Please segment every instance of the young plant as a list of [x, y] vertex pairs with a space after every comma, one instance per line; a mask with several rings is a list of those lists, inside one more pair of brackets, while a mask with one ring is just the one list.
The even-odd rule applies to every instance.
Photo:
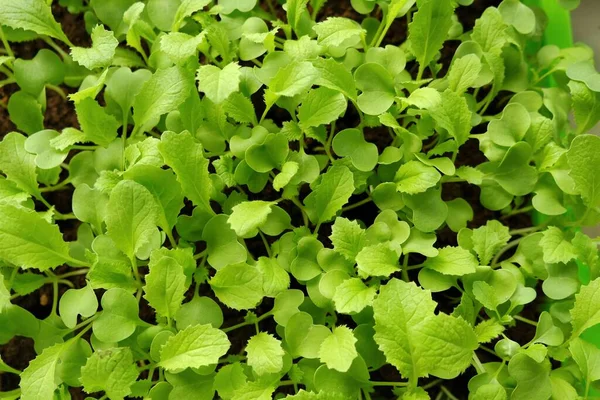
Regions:
[[[0, 86], [10, 95], [5, 107], [16, 130], [2, 133], [0, 153], [0, 342], [9, 349], [15, 336], [32, 338], [36, 357], [21, 371], [8, 359], [0, 362], [3, 376], [19, 375], [20, 386], [0, 387], [0, 398], [31, 400], [70, 399], [79, 387], [92, 398], [207, 399], [415, 399], [531, 400], [595, 398], [599, 380], [600, 268], [596, 242], [579, 229], [600, 222], [600, 138], [587, 133], [600, 119], [600, 84], [589, 47], [541, 46], [546, 19], [542, 9], [514, 0], [487, 7], [471, 27], [456, 15], [478, 13], [469, 0], [356, 0], [342, 4], [354, 18], [339, 17], [325, 0], [268, 0], [94, 1], [62, 0], [58, 3], [84, 18], [92, 45], [76, 47], [53, 16], [58, 7], [45, 0], [0, 0]], [[69, 98], [79, 124], [58, 128], [44, 123], [49, 89]], [[19, 56], [20, 42], [35, 40], [43, 46], [30, 60]], [[32, 308], [31, 294], [39, 290], [51, 296], [49, 307]]]

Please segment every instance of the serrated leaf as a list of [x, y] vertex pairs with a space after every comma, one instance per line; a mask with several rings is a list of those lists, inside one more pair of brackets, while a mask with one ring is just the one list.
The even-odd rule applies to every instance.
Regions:
[[388, 277], [395, 272], [399, 271], [400, 269], [398, 262], [399, 257], [397, 252], [387, 243], [381, 243], [365, 247], [359, 252], [356, 258], [358, 269], [365, 274], [372, 276], [381, 276]]
[[91, 31], [92, 47], [90, 48], [74, 47], [71, 49], [71, 53], [73, 60], [86, 68], [90, 70], [106, 67], [110, 65], [115, 54], [115, 51], [119, 43], [112, 31], [106, 31], [103, 25], [98, 25]]
[[424, 266], [445, 275], [463, 276], [475, 272], [476, 268], [479, 264], [474, 255], [467, 250], [460, 247], [452, 247], [448, 246], [440, 249], [438, 255], [432, 258], [428, 258], [424, 264]]
[[246, 346], [246, 351], [248, 359], [248, 365], [259, 375], [278, 373], [283, 367], [283, 357], [285, 353], [281, 345], [281, 341], [269, 334], [264, 332], [261, 332], [250, 338]]
[[98, 350], [93, 353], [81, 370], [81, 382], [86, 392], [91, 393], [103, 391], [112, 399], [121, 399], [131, 394], [131, 387], [135, 382], [139, 374], [130, 348], [113, 348], [105, 350]]
[[41, 270], [48, 270], [73, 259], [69, 256], [69, 248], [57, 226], [48, 222], [42, 215], [28, 209], [7, 204], [0, 204], [0, 258], [17, 266], [25, 269], [30, 268], [37, 268]]
[[325, 222], [333, 218], [338, 211], [347, 203], [354, 190], [354, 179], [352, 173], [347, 167], [338, 165], [330, 167], [328, 171], [323, 175], [321, 181], [305, 199], [304, 202], [307, 208], [307, 212], [311, 221], [318, 224]]
[[149, 274], [145, 276], [144, 297], [159, 316], [165, 317], [169, 320], [173, 319], [180, 307], [187, 289], [186, 284], [186, 277], [184, 273], [183, 268], [174, 258], [168, 257], [163, 257], [158, 262], [151, 264]]
[[436, 168], [425, 165], [418, 161], [410, 161], [401, 166], [396, 173], [394, 180], [396, 182], [397, 190], [400, 192], [410, 194], [415, 194], [424, 192], [428, 189], [435, 186], [440, 179], [441, 175]]
[[337, 312], [345, 314], [358, 313], [362, 311], [366, 307], [371, 305], [376, 295], [376, 287], [368, 287], [358, 278], [352, 278], [345, 281], [336, 287], [333, 300]]
[[350, 261], [354, 261], [357, 255], [364, 246], [365, 244], [366, 234], [364, 229], [362, 229], [356, 221], [351, 221], [345, 218], [337, 217], [332, 227], [332, 233], [330, 237], [334, 250], [341, 254]]
[[47, 348], [33, 360], [29, 364], [21, 375], [21, 380], [20, 384], [21, 392], [21, 399], [26, 400], [39, 400], [52, 398], [55, 390], [59, 383], [56, 376], [59, 359], [61, 354], [65, 348], [65, 344], [61, 343], [56, 344]]
[[240, 66], [236, 63], [230, 63], [221, 69], [213, 65], [204, 65], [199, 68], [197, 74], [198, 87], [201, 92], [204, 92], [209, 99], [216, 104], [219, 104], [226, 100], [231, 94], [239, 90], [240, 78], [241, 77]]
[[319, 359], [326, 364], [328, 368], [343, 372], [347, 372], [350, 368], [354, 359], [359, 355], [355, 347], [357, 340], [351, 329], [343, 325], [339, 325], [334, 328], [331, 335], [326, 338], [321, 344], [319, 351]]
[[577, 255], [575, 247], [568, 241], [566, 239], [563, 231], [556, 227], [552, 226], [542, 233], [542, 238], [539, 243], [543, 251], [543, 258], [545, 263], [566, 263], [576, 257]]
[[255, 236], [259, 227], [266, 222], [268, 216], [271, 212], [273, 203], [265, 201], [258, 200], [254, 201], [243, 202], [233, 207], [231, 215], [229, 217], [228, 222], [237, 235], [241, 237], [248, 237]]
[[600, 323], [600, 278], [596, 278], [587, 285], [582, 286], [579, 292], [575, 297], [575, 302], [574, 307], [570, 310], [571, 318], [571, 324], [573, 328], [572, 338], [579, 337], [583, 331], [590, 327]]
[[596, 179], [599, 173], [598, 169], [600, 164], [600, 138], [593, 135], [580, 135], [571, 142], [571, 146], [567, 154], [568, 163], [571, 169], [569, 173], [575, 183], [575, 187], [588, 207], [597, 207], [600, 203], [600, 180]]
[[215, 294], [219, 300], [229, 307], [238, 310], [254, 308], [264, 296], [263, 291], [263, 282], [261, 274], [256, 267], [245, 264], [229, 265], [219, 270], [209, 282]]
[[179, 134], [172, 132], [164, 132], [158, 147], [165, 161], [173, 170], [177, 174], [177, 178], [181, 185], [184, 193], [194, 204], [213, 214], [210, 204], [210, 197], [212, 190], [212, 182], [209, 176], [208, 169], [209, 162], [204, 157], [202, 145], [194, 139], [189, 132], [185, 131]]
[[490, 320], [485, 320], [476, 325], [474, 331], [476, 336], [479, 343], [488, 343], [499, 336], [504, 331], [505, 327], [497, 321], [493, 319], [488, 319]]
[[50, 6], [43, 0], [4, 0], [0, 2], [0, 24], [16, 29], [22, 29], [36, 32], [41, 35], [46, 35], [58, 39], [67, 43], [70, 43], [68, 39], [62, 30], [61, 25], [54, 19]]
[[365, 32], [358, 23], [348, 18], [336, 17], [329, 17], [324, 21], [318, 23], [313, 28], [317, 35], [317, 40], [320, 45], [333, 47], [345, 44], [351, 46], [357, 44], [360, 40], [361, 35], [365, 35]]
[[298, 117], [300, 122], [300, 126], [304, 129], [311, 127], [315, 127], [328, 124], [336, 120], [339, 116], [345, 112], [347, 105], [347, 101], [343, 94], [337, 91], [327, 88], [318, 88], [310, 91], [300, 107], [298, 113]]
[[486, 225], [473, 230], [473, 233], [471, 238], [473, 245], [473, 249], [477, 254], [482, 265], [489, 265], [489, 264], [493, 257], [501, 248], [507, 244], [510, 239], [509, 228], [503, 225], [499, 222], [495, 220], [491, 220], [486, 223]]
[[162, 347], [160, 351], [160, 361], [159, 365], [168, 371], [181, 370], [187, 368], [197, 368], [217, 363], [219, 359], [229, 350], [230, 343], [225, 333], [208, 324], [206, 325], [192, 325], [170, 337]]
[[143, 186], [133, 181], [125, 180], [118, 183], [112, 191], [108, 202], [106, 219], [107, 233], [121, 251], [127, 255], [130, 260], [135, 260], [135, 253], [148, 243], [157, 230], [158, 208], [152, 194]]
[[14, 182], [20, 189], [39, 198], [40, 194], [38, 187], [35, 160], [35, 156], [29, 153], [25, 149], [25, 144], [26, 138], [22, 135], [16, 132], [11, 132], [6, 135], [0, 144], [0, 169], [6, 176], [9, 181]]
[[117, 136], [117, 130], [121, 124], [92, 98], [86, 98], [76, 103], [75, 107], [78, 120], [81, 126], [86, 141], [91, 141], [106, 148]]

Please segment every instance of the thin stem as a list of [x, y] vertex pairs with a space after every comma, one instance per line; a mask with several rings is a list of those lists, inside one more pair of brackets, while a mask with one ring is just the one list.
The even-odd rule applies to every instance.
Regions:
[[267, 4], [271, 14], [275, 17], [277, 18], [277, 12], [273, 5], [272, 0], [267, 0]]
[[[253, 321], [247, 322], [249, 321], [244, 321], [244, 322], [237, 324], [227, 328], [222, 329], [223, 332], [227, 333], [236, 329], [249, 325], [253, 325], [255, 322]], [[256, 324], [267, 318], [273, 315], [272, 312], [267, 312], [256, 319]]]
[[127, 135], [127, 127], [128, 115], [123, 116], [122, 133], [122, 162], [122, 170], [125, 171], [125, 165], [126, 161], [125, 154]]
[[173, 235], [171, 230], [166, 230], [165, 233], [170, 243], [172, 248], [177, 248], [178, 246], [178, 245]]
[[0, 39], [2, 42], [8, 56], [13, 58], [14, 59], [15, 57], [13, 52], [10, 46], [2, 29], [0, 25]]
[[537, 322], [534, 321], [524, 317], [517, 315], [513, 316], [514, 319], [528, 324], [533, 326], [537, 326]]
[[512, 236], [528, 234], [529, 233], [536, 232], [545, 228], [547, 224], [542, 224], [542, 225], [524, 228], [512, 230], [508, 233]]
[[88, 274], [89, 270], [88, 268], [84, 268], [76, 271], [74, 271], [68, 272], [64, 274], [59, 275], [55, 276], [60, 279], [64, 279], [70, 277]]
[[67, 331], [64, 336], [65, 336], [80, 329], [89, 325], [93, 322], [98, 318], [100, 314], [95, 314], [95, 315], [83, 321]]
[[388, 386], [401, 387], [408, 386], [409, 383], [407, 382], [387, 382], [373, 381], [369, 381], [370, 385], [375, 386]]
[[501, 257], [508, 251], [513, 248], [517, 246], [523, 238], [519, 238], [512, 241], [508, 242], [506, 246], [505, 246], [496, 254], [492, 260], [491, 264], [492, 268], [498, 264]]
[[49, 209], [52, 209], [53, 207], [44, 197], [40, 195], [35, 197]]
[[267, 253], [268, 257], [271, 258], [272, 256], [271, 249], [266, 237], [263, 233], [264, 232], [259, 231], [259, 235], [261, 238]]
[[45, 192], [50, 192], [54, 191], [59, 190], [71, 183], [71, 177], [67, 178], [61, 182], [53, 186], [48, 186], [41, 188], [40, 187], [40, 192], [44, 193]]
[[56, 220], [62, 220], [77, 219], [77, 218], [73, 213], [63, 214], [59, 213], [53, 217]]
[[370, 197], [368, 197], [350, 205], [342, 208], [342, 213], [359, 207], [365, 204], [367, 204], [374, 200], [369, 196]]
[[460, 400], [455, 396], [447, 389], [443, 386], [441, 386], [441, 389], [444, 394], [451, 400]]
[[47, 83], [45, 86], [49, 89], [50, 89], [57, 93], [62, 99], [66, 101], [67, 100], [67, 96], [63, 89], [58, 86], [51, 84]]
[[309, 224], [309, 222], [307, 214], [305, 209], [301, 202], [296, 198], [291, 198], [293, 199], [290, 199], [293, 203], [295, 205], [300, 209], [302, 214], [304, 226], [308, 226]]
[[195, 255], [194, 254], [194, 259], [197, 260], [203, 257], [208, 254], [208, 249], [206, 249], [201, 252]]
[[58, 291], [58, 279], [54, 278], [52, 282], [53, 290], [52, 309], [51, 314], [53, 315], [57, 315], [58, 301], [59, 292]]
[[533, 210], [534, 209], [533, 205], [531, 205], [515, 210], [514, 210], [502, 216], [501, 219], [506, 219], [511, 217], [517, 215], [524, 213], [527, 213]]
[[408, 269], [408, 265], [409, 257], [407, 253], [404, 257], [403, 262], [403, 266], [401, 272], [402, 278], [405, 282], [409, 282]]
[[431, 388], [436, 386], [442, 382], [444, 381], [441, 379], [437, 379], [421, 387], [425, 390], [427, 390]]
[[336, 121], [334, 121], [331, 125], [330, 133], [327, 141], [324, 148], [327, 155], [329, 159], [333, 164], [334, 160], [334, 159], [331, 152], [331, 148], [333, 139], [335, 133]]
[[136, 298], [138, 301], [141, 299], [142, 289], [143, 284], [140, 277], [137, 265], [137, 263], [134, 257], [133, 256], [130, 260], [131, 265], [135, 279], [138, 284], [138, 290], [136, 294]]
[[477, 370], [478, 374], [484, 373], [485, 372], [485, 368], [482, 364], [475, 352], [473, 352], [472, 358], [473, 362], [472, 363], [476, 370]]
[[70, 58], [69, 55], [48, 36], [41, 36], [42, 40], [48, 44], [51, 47], [58, 53], [59, 53], [63, 60], [66, 60]]

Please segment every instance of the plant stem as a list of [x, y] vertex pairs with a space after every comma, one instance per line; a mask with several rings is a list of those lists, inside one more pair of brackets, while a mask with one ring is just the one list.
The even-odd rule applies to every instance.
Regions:
[[227, 328], [222, 329], [223, 332], [227, 333], [236, 329], [238, 329], [245, 326], [252, 325], [256, 323], [257, 324], [263, 320], [273, 315], [272, 312], [267, 312], [256, 319], [256, 321], [245, 321]]
[[537, 326], [537, 322], [534, 321], [524, 317], [518, 315], [514, 315], [513, 317], [514, 319], [528, 324], [533, 326]]
[[408, 269], [408, 265], [409, 257], [407, 253], [404, 257], [403, 262], [403, 266], [401, 272], [402, 278], [405, 282], [409, 282]]
[[441, 389], [444, 394], [451, 400], [460, 400], [455, 396], [447, 389], [443, 386], [441, 386]]
[[57, 280], [55, 276], [52, 282], [53, 290], [52, 309], [51, 314], [54, 315], [58, 315], [57, 311], [58, 305], [58, 298], [59, 294], [58, 289], [58, 278]]
[[195, 255], [194, 254], [194, 259], [197, 260], [203, 257], [208, 254], [208, 249], [206, 249], [201, 252]]
[[49, 37], [45, 36], [41, 36], [41, 39], [45, 42], [51, 47], [58, 53], [59, 53], [63, 60], [67, 60], [71, 57], [59, 46]]
[[268, 257], [271, 258], [272, 256], [271, 249], [266, 237], [265, 236], [259, 229], [259, 235], [261, 238], [266, 250]]
[[545, 228], [547, 224], [542, 224], [542, 225], [524, 228], [512, 230], [508, 233], [512, 236], [528, 234], [529, 233], [536, 232]]
[[14, 54], [7, 40], [2, 28], [0, 26], [0, 38], [8, 56], [14, 59]]
[[387, 382], [373, 381], [368, 382], [373, 386], [388, 386], [401, 387], [408, 386], [409, 383], [407, 382]]
[[485, 371], [485, 369], [481, 362], [477, 356], [475, 352], [473, 352], [472, 360], [473, 360], [472, 364], [475, 368], [477, 370], [478, 374], [484, 373]]
[[168, 238], [172, 248], [177, 248], [178, 246], [178, 245], [173, 235], [171, 230], [166, 230], [165, 233], [167, 237]]
[[504, 219], [509, 218], [513, 216], [532, 211], [534, 209], [533, 205], [529, 205], [531, 206], [527, 206], [520, 209], [514, 210], [502, 216], [501, 219]]
[[66, 186], [71, 182], [71, 177], [67, 178], [61, 182], [53, 186], [48, 186], [41, 188], [40, 187], [40, 192], [44, 193], [45, 192], [50, 192], [54, 191], [59, 190]]
[[302, 214], [304, 226], [308, 226], [309, 224], [309, 222], [307, 214], [305, 209], [301, 202], [296, 198], [293, 198], [289, 200], [300, 209]]
[[63, 100], [67, 100], [67, 96], [63, 89], [58, 86], [51, 84], [46, 84], [45, 86], [49, 89], [50, 89], [57, 93]]
[[143, 284], [141, 280], [141, 278], [139, 274], [137, 263], [134, 255], [134, 257], [130, 258], [130, 261], [133, 272], [134, 277], [139, 286], [136, 294], [136, 298], [139, 302], [141, 298], [142, 292], [142, 288]]
[[369, 196], [370, 197], [368, 197], [350, 205], [342, 208], [342, 213], [359, 207], [365, 204], [367, 204], [374, 200]]
[[509, 242], [508, 242], [506, 246], [505, 246], [496, 254], [492, 260], [491, 265], [492, 268], [497, 265], [502, 255], [503, 255], [509, 250], [517, 246], [523, 238], [524, 237], [522, 237]]

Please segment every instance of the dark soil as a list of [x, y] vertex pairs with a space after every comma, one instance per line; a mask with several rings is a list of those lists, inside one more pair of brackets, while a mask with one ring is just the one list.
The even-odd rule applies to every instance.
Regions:
[[[446, 200], [462, 197], [470, 203], [474, 212], [474, 218], [468, 226], [474, 228], [483, 225], [490, 219], [500, 218], [502, 214], [483, 208], [479, 201], [479, 188], [470, 184], [451, 183], [444, 185], [442, 196]], [[79, 127], [73, 104], [52, 90], [47, 90], [47, 105], [44, 122], [46, 128], [60, 131], [66, 127]], [[0, 348], [0, 356], [10, 366], [23, 370], [35, 356], [32, 339], [16, 337]], [[80, 46], [90, 46], [90, 41], [82, 15], [71, 15], [63, 8], [54, 4], [53, 13], [72, 42]], [[47, 285], [32, 294], [17, 299], [14, 303], [25, 308], [42, 320], [50, 314], [53, 294], [51, 286]], [[469, 7], [459, 7], [457, 13], [466, 31], [470, 30], [485, 8], [498, 5], [501, 0], [479, 0]], [[318, 18], [322, 20], [330, 16], [343, 16], [360, 21], [364, 18], [349, 6], [349, 1], [329, 0], [321, 10]], [[471, 139], [462, 147], [456, 164], [476, 166], [485, 161], [476, 141]], [[64, 191], [46, 193], [44, 197], [62, 213], [71, 213], [72, 187], [67, 187]], [[405, 41], [407, 36], [406, 18], [395, 20], [382, 45], [399, 45]], [[41, 49], [50, 47], [44, 42], [37, 40], [16, 44], [12, 47], [17, 58], [31, 59]], [[249, 326], [234, 331], [228, 336], [233, 344], [229, 354], [239, 354], [254, 331], [254, 327]], [[387, 128], [365, 128], [365, 137], [381, 150], [391, 143]], [[461, 377], [443, 384], [460, 399], [467, 399], [465, 388], [474, 371], [468, 370]], [[368, 204], [347, 213], [347, 217], [372, 222], [379, 211], [373, 204]], [[372, 373], [372, 379], [379, 381], [397, 381], [401, 379], [396, 369], [390, 366], [386, 366]], [[60, 221], [59, 225], [66, 241], [75, 241], [78, 222], [74, 220]], [[17, 128], [9, 119], [6, 108], [0, 106], [0, 138]], [[19, 379], [16, 375], [0, 373], [0, 392], [18, 388]], [[357, 126], [359, 116], [350, 105], [343, 120], [338, 121], [338, 129]], [[522, 338], [525, 343], [533, 337], [534, 330], [531, 326], [520, 324], [510, 330], [511, 335]], [[447, 228], [438, 232], [438, 246], [456, 245], [456, 234]], [[531, 226], [530, 215], [522, 214], [503, 221], [514, 228]], [[225, 327], [243, 322], [243, 315], [224, 306]], [[449, 40], [444, 46], [440, 63], [448, 65], [459, 42]], [[140, 317], [147, 322], [155, 323], [154, 310], [143, 299], [140, 305]], [[248, 240], [247, 245], [250, 252], [256, 257], [266, 255], [263, 242]], [[18, 86], [14, 84], [0, 88], [0, 102], [6, 105], [11, 94], [18, 90]], [[298, 209], [287, 202], [280, 202], [280, 206], [290, 214], [295, 222], [302, 220]], [[288, 112], [274, 108], [268, 116], [279, 123], [289, 119]], [[278, 196], [269, 183], [265, 190], [258, 195], [250, 195], [251, 198], [274, 199]], [[441, 301], [451, 309], [461, 294], [449, 291]], [[265, 299], [254, 312], [260, 315], [270, 310], [274, 304], [271, 299]], [[322, 226], [319, 237], [325, 245], [329, 244], [330, 226]], [[261, 329], [275, 334], [275, 323], [270, 319], [261, 322]], [[537, 305], [528, 307], [523, 315], [532, 319], [537, 319]], [[200, 285], [200, 294], [217, 300], [207, 284]], [[260, 116], [264, 107], [262, 96], [258, 95], [253, 99]], [[378, 388], [379, 398], [395, 398], [390, 390]], [[70, 278], [75, 287], [84, 287], [85, 276]], [[82, 399], [86, 397], [80, 389], [75, 388], [70, 391], [74, 399]], [[482, 352], [479, 356], [484, 361], [491, 361], [489, 354]], [[407, 69], [416, 76], [415, 65], [409, 63]], [[77, 90], [63, 85], [62, 89], [68, 94]], [[285, 12], [278, 6], [279, 19], [285, 19]], [[69, 267], [63, 266], [55, 270], [59, 274], [65, 272]], [[437, 394], [438, 390], [435, 386], [430, 392], [433, 399]], [[411, 262], [416, 264], [424, 261], [416, 256]], [[193, 289], [189, 289], [186, 302], [193, 296]], [[304, 187], [301, 198], [310, 191]], [[416, 279], [416, 272], [411, 271], [411, 279]], [[67, 286], [61, 285], [60, 294], [66, 290]], [[355, 324], [349, 317], [344, 323]], [[355, 196], [352, 201], [359, 201], [362, 196]], [[318, 143], [308, 143], [309, 147], [315, 147]], [[489, 113], [495, 112], [493, 104]]]

